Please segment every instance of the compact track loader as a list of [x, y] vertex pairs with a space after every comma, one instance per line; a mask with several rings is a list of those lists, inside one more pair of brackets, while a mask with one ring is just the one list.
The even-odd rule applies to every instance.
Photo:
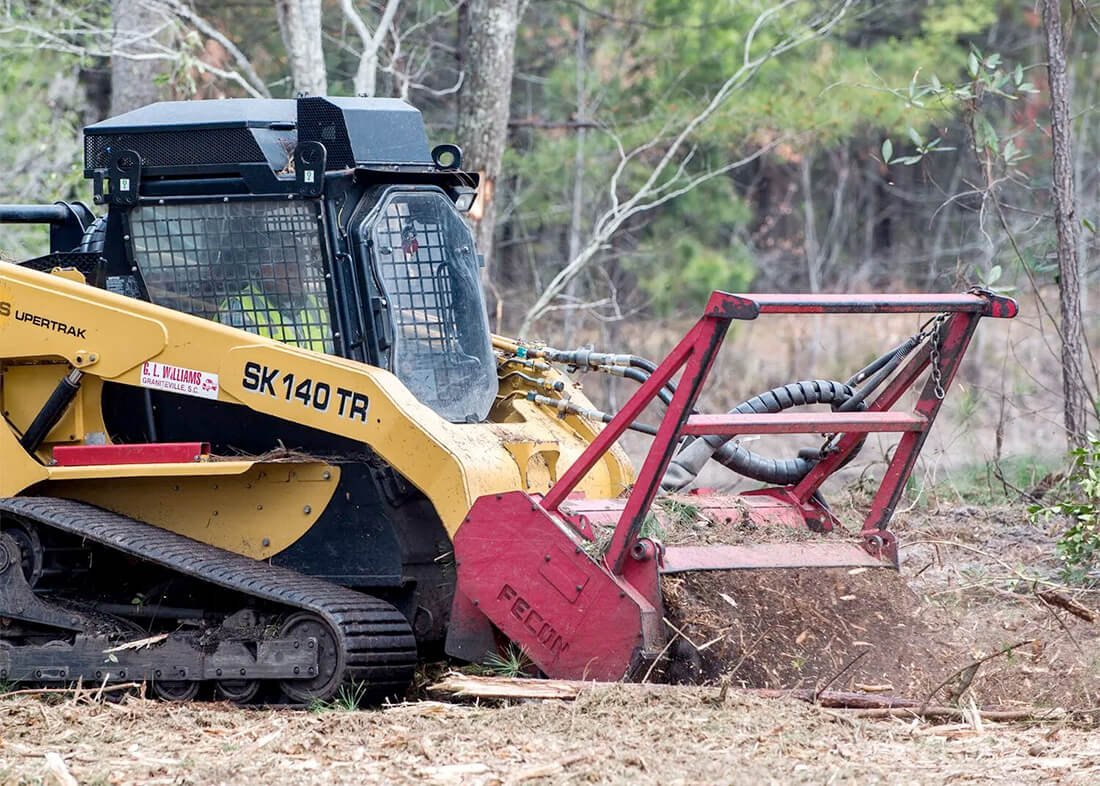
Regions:
[[[760, 567], [894, 564], [897, 541], [885, 526], [981, 316], [1013, 317], [1016, 304], [990, 293], [865, 297], [713, 294], [696, 326], [661, 363], [587, 350], [568, 351], [490, 335], [479, 277], [479, 257], [463, 215], [476, 196], [477, 176], [461, 170], [461, 150], [447, 144], [430, 149], [419, 112], [398, 100], [300, 98], [159, 103], [85, 128], [85, 169], [102, 216], [79, 203], [0, 206], [0, 221], [49, 225], [51, 254], [0, 267], [0, 681], [44, 684], [146, 681], [164, 699], [327, 700], [349, 681], [370, 702], [405, 692], [420, 654], [441, 652], [476, 661], [511, 639], [549, 676], [618, 679], [637, 673], [667, 649], [659, 577], [670, 572]], [[807, 380], [767, 391], [722, 416], [695, 413], [699, 392], [730, 323], [782, 312], [917, 312], [930, 315], [923, 328], [846, 382]], [[738, 497], [696, 494], [690, 499], [710, 518], [814, 534], [771, 544], [665, 545], [643, 531], [659, 490], [680, 491], [713, 459], [767, 485]], [[819, 494], [820, 484], [852, 458], [869, 431], [902, 435], [856, 543], [829, 536], [837, 521]], [[641, 383], [619, 413], [600, 413], [568, 374], [566, 368], [606, 371]], [[732, 435], [827, 433], [823, 447], [781, 462], [753, 454]], [[637, 474], [616, 442], [628, 427], [654, 435], [652, 448]], [[788, 412], [803, 404], [830, 404], [830, 412]], [[659, 427], [640, 420], [661, 406]], [[916, 385], [915, 405], [900, 405]]]

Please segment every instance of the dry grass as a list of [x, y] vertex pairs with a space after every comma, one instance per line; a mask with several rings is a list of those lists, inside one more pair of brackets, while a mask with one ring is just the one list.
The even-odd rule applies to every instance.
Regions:
[[169, 706], [132, 698], [120, 705], [49, 706], [28, 698], [1, 701], [0, 783], [56, 783], [48, 773], [47, 753], [56, 753], [81, 784], [362, 784], [385, 783], [494, 784], [531, 783], [765, 783], [1036, 782], [1089, 783], [1100, 777], [1100, 738], [1090, 731], [1055, 725], [1025, 727], [1009, 724], [932, 725], [902, 720], [866, 720], [841, 711], [733, 694], [717, 704], [714, 690], [650, 688], [632, 685], [597, 688], [571, 703], [552, 701], [489, 707], [424, 702], [368, 712], [242, 711], [220, 706]]

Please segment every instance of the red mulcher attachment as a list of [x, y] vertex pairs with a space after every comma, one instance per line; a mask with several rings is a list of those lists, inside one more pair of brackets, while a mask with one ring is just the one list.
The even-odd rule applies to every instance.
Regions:
[[[747, 568], [897, 566], [897, 540], [886, 527], [981, 316], [1011, 318], [1018, 312], [1015, 301], [983, 291], [957, 295], [829, 296], [712, 294], [703, 316], [544, 498], [518, 491], [479, 498], [454, 537], [458, 580], [446, 651], [455, 656], [478, 661], [494, 648], [494, 626], [519, 646], [544, 673], [553, 678], [620, 680], [659, 655], [667, 643], [659, 578], [662, 573]], [[852, 456], [867, 433], [896, 432], [902, 434], [860, 532], [862, 546], [821, 538], [820, 542], [666, 547], [639, 535], [681, 436], [799, 433], [831, 433], [840, 435], [831, 450], [797, 483], [720, 499], [699, 499], [707, 508], [729, 508], [759, 524], [793, 524], [828, 533], [838, 521], [814, 497], [821, 484]], [[933, 337], [914, 351], [861, 412], [690, 415], [731, 321], [769, 313], [927, 313], [944, 315]], [[682, 368], [684, 372], [628, 499], [588, 501], [569, 497], [579, 481]], [[602, 556], [591, 557], [592, 521], [616, 520], [612, 541]], [[931, 367], [912, 411], [892, 409]]]

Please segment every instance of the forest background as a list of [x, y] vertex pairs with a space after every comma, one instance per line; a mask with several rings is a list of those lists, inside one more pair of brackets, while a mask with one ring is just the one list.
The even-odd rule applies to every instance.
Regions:
[[[712, 291], [961, 291], [978, 284], [1020, 297], [1023, 315], [1011, 325], [982, 326], [931, 462], [977, 467], [1004, 488], [1032, 486], [1064, 453], [1062, 320], [1058, 306], [1065, 280], [1054, 222], [1048, 14], [1055, 6], [1064, 38], [1076, 257], [1085, 339], [1098, 339], [1089, 304], [1095, 293], [1100, 197], [1097, 48], [1100, 2], [1018, 0], [615, 0], [601, 3], [578, 0], [112, 0], [0, 0], [0, 203], [89, 198], [82, 176], [81, 126], [157, 99], [363, 94], [402, 97], [424, 111], [433, 143], [455, 140], [486, 179], [473, 218], [483, 244], [491, 327], [565, 346], [592, 341], [604, 349], [662, 355]], [[815, 322], [733, 333], [734, 357], [718, 370], [722, 389], [711, 401], [725, 405], [793, 378], [844, 376], [912, 331], [910, 324]], [[17, 260], [44, 252], [45, 234], [31, 229], [4, 228], [0, 251]], [[1096, 400], [1096, 365], [1087, 351], [1076, 375], [1088, 403]], [[607, 388], [604, 404], [612, 409], [625, 390]], [[1086, 405], [1085, 427], [1096, 428], [1096, 408]]]

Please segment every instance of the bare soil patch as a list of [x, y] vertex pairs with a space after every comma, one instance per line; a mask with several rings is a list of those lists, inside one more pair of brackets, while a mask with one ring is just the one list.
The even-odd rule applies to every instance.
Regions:
[[[685, 635], [665, 676], [672, 681], [696, 684], [728, 683], [750, 687], [862, 690], [950, 702], [969, 696], [988, 706], [1092, 707], [1100, 695], [1100, 627], [1042, 599], [1040, 593], [1053, 593], [1095, 609], [1097, 593], [1061, 586], [1052, 536], [1028, 522], [1019, 507], [982, 508], [959, 506], [912, 516], [898, 528], [903, 534], [901, 571], [866, 569], [718, 571], [665, 577], [663, 585], [669, 621]], [[979, 659], [1016, 645], [1011, 651], [966, 670]]]
[[663, 583], [667, 612], [672, 622], [694, 643], [679, 649], [689, 658], [686, 669], [673, 669], [672, 679], [708, 683], [726, 679], [735, 685], [750, 687], [867, 690], [907, 696], [926, 695], [943, 678], [942, 670], [959, 659], [959, 652], [936, 643], [933, 633], [935, 610], [922, 602], [896, 573], [884, 569], [807, 569], [704, 572], [666, 577]]

